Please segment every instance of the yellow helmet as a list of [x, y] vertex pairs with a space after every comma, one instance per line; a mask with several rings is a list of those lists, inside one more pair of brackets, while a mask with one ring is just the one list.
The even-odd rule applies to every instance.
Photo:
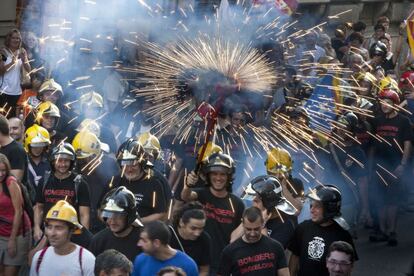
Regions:
[[266, 168], [268, 173], [279, 173], [281, 172], [286, 173], [290, 173], [292, 169], [292, 166], [293, 162], [290, 153], [284, 149], [280, 148], [273, 148], [268, 152], [266, 161], [265, 162]]
[[59, 200], [48, 212], [46, 216], [45, 220], [56, 220], [63, 221], [67, 222], [81, 230], [82, 226], [79, 222], [77, 213], [74, 207], [64, 200]]
[[400, 94], [400, 92], [397, 81], [392, 78], [389, 76], [387, 76], [380, 80], [378, 84], [378, 91], [381, 91], [385, 89], [390, 89], [396, 91]]
[[90, 119], [84, 119], [80, 124], [76, 130], [80, 132], [86, 130], [91, 132], [97, 136], [98, 137], [100, 137], [100, 127], [98, 123], [94, 120]]
[[372, 85], [376, 83], [377, 81], [376, 77], [372, 74], [368, 72], [361, 72], [357, 74], [356, 80], [359, 82], [364, 81], [368, 82]]
[[146, 132], [139, 135], [138, 140], [138, 141], [143, 147], [145, 152], [152, 155], [155, 159], [157, 159], [161, 150], [160, 142], [159, 141], [157, 137], [148, 132]]
[[100, 141], [96, 135], [89, 131], [85, 130], [84, 130], [80, 132], [73, 138], [72, 145], [75, 151], [76, 155], [77, 158], [81, 159], [89, 157], [93, 155], [99, 155], [101, 152], [101, 145]]
[[34, 124], [34, 125], [27, 129], [25, 133], [24, 143], [24, 147], [27, 153], [28, 151], [29, 153], [29, 146], [32, 147], [45, 147], [49, 145], [50, 145], [51, 141], [50, 140], [50, 135], [48, 131], [44, 128], [36, 124]]
[[[201, 160], [202, 163], [206, 163], [211, 155], [215, 153], [222, 153], [223, 151], [221, 147], [209, 141], [205, 149], [203, 156]], [[202, 145], [198, 151], [198, 155], [196, 156], [200, 156], [202, 153], [202, 152], [204, 145]], [[199, 160], [198, 157], [197, 159]]]
[[103, 100], [102, 96], [99, 93], [92, 91], [82, 95], [80, 98], [80, 103], [81, 107], [85, 105], [88, 107], [96, 107], [103, 108]]
[[47, 101], [39, 104], [36, 109], [36, 115], [35, 122], [40, 125], [43, 117], [43, 115], [48, 115], [52, 117], [55, 117], [60, 118], [60, 113], [59, 109], [56, 105], [49, 101]]

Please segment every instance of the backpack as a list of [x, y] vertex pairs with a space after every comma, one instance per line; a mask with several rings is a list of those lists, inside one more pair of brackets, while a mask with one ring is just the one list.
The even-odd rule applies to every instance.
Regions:
[[[39, 272], [41, 263], [42, 263], [44, 256], [49, 247], [50, 246], [45, 246], [47, 247], [43, 248], [36, 263], [36, 268], [35, 270], [38, 275]], [[79, 254], [79, 258], [78, 258], [81, 271], [81, 275], [83, 276], [84, 274], [82, 264], [83, 249], [85, 249], [81, 246], [78, 247], [80, 247]]]
[[[73, 204], [74, 207], [77, 206], [78, 200], [78, 190], [80, 185], [82, 181], [82, 175], [77, 173], [74, 179], [75, 189], [75, 200]], [[44, 195], [45, 189], [47, 185], [51, 175], [51, 171], [46, 171], [44, 177], [43, 176], [42, 189], [42, 195]]]
[[[8, 188], [7, 182], [13, 180], [9, 177], [12, 177], [16, 182], [19, 186], [22, 194], [23, 204], [23, 211], [24, 209], [23, 216], [25, 211], [26, 212], [32, 224], [33, 224], [34, 220], [34, 213], [33, 206], [27, 187], [19, 181], [14, 177], [12, 176], [8, 176], [5, 181], [3, 181], [2, 185], [4, 193], [9, 197], [10, 197], [10, 192]], [[23, 220], [23, 230], [24, 228], [24, 218]]]

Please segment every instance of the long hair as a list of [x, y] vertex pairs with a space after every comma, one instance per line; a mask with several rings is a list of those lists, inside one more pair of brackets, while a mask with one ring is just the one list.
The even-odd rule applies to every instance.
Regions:
[[7, 179], [11, 174], [11, 167], [10, 163], [8, 159], [4, 154], [0, 153], [0, 164], [4, 164], [6, 170], [6, 174], [4, 179], [1, 184], [2, 184], [3, 192], [9, 197], [10, 197], [10, 193], [7, 187], [6, 181]]
[[10, 46], [11, 38], [14, 33], [17, 33], [20, 37], [20, 41], [19, 48], [22, 47], [22, 37], [20, 31], [17, 29], [15, 28], [11, 30], [6, 34], [5, 39], [5, 46], [9, 48]]

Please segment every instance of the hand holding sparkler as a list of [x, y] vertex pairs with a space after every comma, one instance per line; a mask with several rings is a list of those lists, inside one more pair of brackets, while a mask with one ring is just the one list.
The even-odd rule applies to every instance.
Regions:
[[190, 188], [195, 186], [195, 185], [198, 181], [198, 175], [194, 172], [196, 171], [193, 171], [189, 174], [188, 175], [186, 179], [186, 183], [185, 183], [187, 187], [191, 187]]

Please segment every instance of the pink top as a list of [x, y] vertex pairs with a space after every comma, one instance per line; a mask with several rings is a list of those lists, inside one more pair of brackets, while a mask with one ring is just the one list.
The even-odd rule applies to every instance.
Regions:
[[[3, 191], [0, 194], [0, 236], [6, 237], [10, 237], [12, 230], [12, 226], [13, 222], [14, 214], [15, 213], [11, 198]], [[22, 220], [24, 217], [24, 222], [25, 234], [31, 227], [31, 223], [29, 217], [25, 211]], [[11, 176], [7, 178], [6, 183], [7, 187], [9, 187], [11, 183], [15, 178]], [[18, 233], [20, 236], [23, 232], [23, 220]]]

